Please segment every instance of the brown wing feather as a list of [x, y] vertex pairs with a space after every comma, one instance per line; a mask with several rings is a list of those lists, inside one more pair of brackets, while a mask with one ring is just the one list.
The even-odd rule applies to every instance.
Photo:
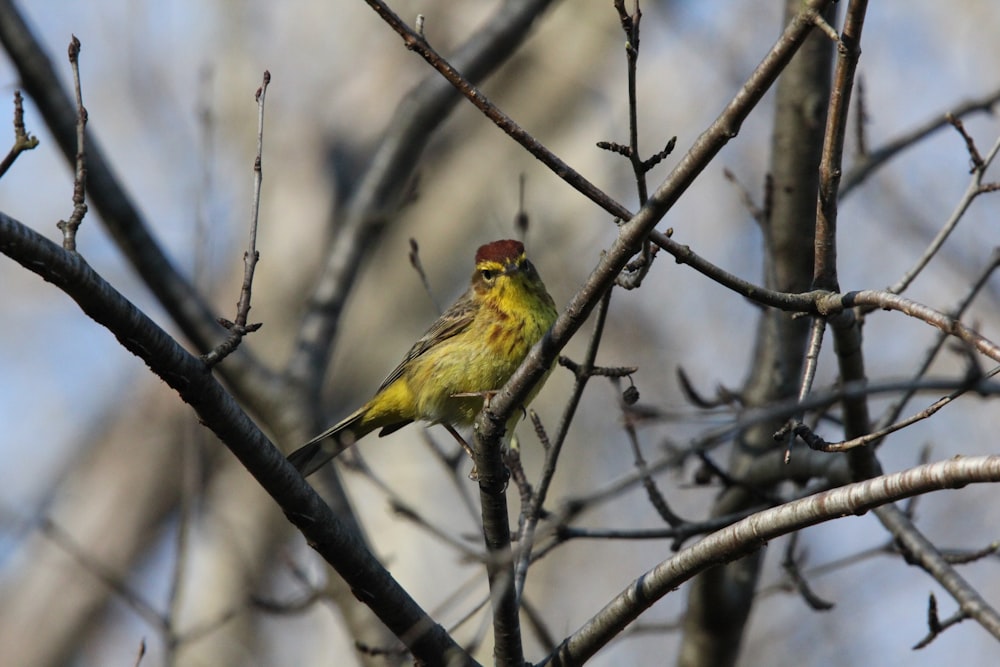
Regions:
[[438, 344], [458, 334], [467, 329], [474, 319], [476, 308], [471, 289], [461, 297], [439, 318], [411, 348], [405, 357], [395, 369], [384, 379], [376, 393], [384, 389], [393, 382], [401, 377], [405, 369], [410, 362]]

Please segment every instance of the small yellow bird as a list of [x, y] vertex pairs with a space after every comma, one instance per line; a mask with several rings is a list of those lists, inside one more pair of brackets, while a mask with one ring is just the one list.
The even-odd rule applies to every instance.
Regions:
[[[504, 385], [519, 366], [531, 348], [553, 324], [557, 316], [554, 302], [518, 240], [499, 240], [480, 247], [475, 255], [475, 267], [468, 290], [444, 313], [412, 347], [403, 360], [382, 383], [372, 399], [355, 412], [308, 442], [288, 457], [303, 476], [309, 475], [373, 430], [380, 429], [381, 437], [417, 420], [443, 425], [465, 446], [453, 427], [471, 424], [482, 407], [484, 398]], [[521, 415], [519, 410], [506, 425], [509, 434]], [[531, 400], [540, 387], [540, 382], [525, 403]]]

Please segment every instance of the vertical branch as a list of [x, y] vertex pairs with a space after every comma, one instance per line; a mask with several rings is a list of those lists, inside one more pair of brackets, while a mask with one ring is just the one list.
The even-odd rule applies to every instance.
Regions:
[[484, 442], [477, 427], [474, 454], [475, 465], [478, 471], [484, 539], [487, 551], [486, 562], [493, 616], [494, 646], [494, 663], [500, 667], [522, 667], [524, 661], [518, 614], [518, 603], [516, 595], [510, 525], [506, 499], [507, 480], [500, 447], [490, 446]]
[[86, 214], [87, 208], [85, 201], [86, 195], [86, 174], [85, 130], [87, 122], [87, 113], [82, 101], [82, 94], [79, 70], [79, 55], [81, 48], [81, 43], [74, 34], [68, 49], [68, 55], [73, 74], [75, 97], [77, 113], [76, 130], [76, 147], [73, 198], [73, 210], [68, 220], [59, 222], [57, 226], [63, 233], [63, 248], [72, 252], [76, 251], [76, 233]]
[[[823, 181], [817, 206], [816, 286], [837, 290], [836, 247], [837, 190], [840, 182], [842, 152], [850, 94], [860, 50], [859, 46], [867, 4], [866, 0], [852, 0], [848, 7], [842, 36], [828, 123], [821, 174]], [[975, 614], [985, 628], [1000, 632], [1000, 616], [955, 569], [940, 552], [916, 527], [910, 518], [894, 505], [889, 504], [875, 509], [875, 515], [905, 551], [909, 561], [917, 563], [945, 587], [966, 613]], [[831, 319], [841, 378], [844, 382], [865, 382], [864, 360], [862, 352], [860, 326], [852, 310], [846, 310]], [[850, 439], [866, 434], [871, 429], [867, 400], [862, 396], [844, 399], [844, 437]], [[871, 447], [857, 447], [847, 453], [852, 476], [857, 480], [873, 477], [881, 473], [881, 467]]]
[[250, 213], [248, 249], [244, 254], [244, 272], [235, 322], [231, 322], [223, 318], [218, 320], [221, 325], [230, 331], [230, 335], [220, 344], [201, 357], [207, 365], [213, 366], [237, 349], [245, 335], [261, 329], [262, 323], [246, 324], [251, 306], [252, 283], [256, 266], [259, 256], [256, 246], [262, 178], [262, 164], [264, 115], [266, 92], [271, 76], [269, 71], [265, 70], [262, 85], [257, 89], [255, 97], [258, 107], [258, 119], [257, 148], [253, 168], [253, 184]]
[[838, 196], [842, 170], [844, 144], [848, 122], [848, 114], [857, 63], [860, 56], [860, 42], [867, 4], [867, 0], [852, 0], [848, 7], [842, 34], [838, 43], [838, 58], [830, 100], [820, 168], [820, 183], [817, 206], [814, 270], [814, 287], [839, 291], [836, 262], [836, 231]]
[[[626, 54], [628, 97], [629, 143], [625, 146], [612, 142], [597, 142], [597, 147], [620, 154], [628, 159], [634, 175], [640, 205], [644, 206], [649, 198], [647, 179], [648, 172], [672, 152], [676, 142], [676, 137], [671, 138], [663, 149], [648, 159], [642, 160], [639, 150], [637, 72], [640, 37], [640, 26], [642, 14], [639, 4], [639, 0], [635, 0], [635, 12], [630, 15], [625, 7], [625, 0], [615, 0], [614, 4], [626, 39], [625, 48]], [[642, 244], [640, 257], [632, 261], [626, 268], [626, 272], [615, 283], [627, 289], [634, 289], [639, 287], [651, 267], [653, 258], [652, 245], [647, 241]]]
[[246, 326], [249, 312], [253, 277], [256, 264], [259, 258], [259, 254], [256, 248], [256, 243], [259, 215], [259, 210], [262, 182], [262, 162], [265, 104], [267, 88], [270, 82], [271, 76], [269, 71], [265, 70], [261, 87], [256, 91], [255, 98], [258, 105], [258, 123], [257, 146], [253, 170], [254, 175], [250, 217], [248, 249], [244, 256], [245, 272], [237, 310], [236, 325], [241, 328]]
[[[823, 102], [830, 94], [831, 39], [827, 23], [834, 14], [829, 8], [808, 18], [813, 31], [778, 80], [769, 170], [773, 186], [769, 188], [771, 201], [761, 225], [765, 252], [765, 285], [771, 289], [787, 292], [807, 292], [813, 277], [814, 224], [826, 107]], [[757, 552], [729, 564], [707, 570], [692, 581], [678, 664], [684, 667], [731, 665], [736, 662], [756, 591], [762, 556]], [[795, 398], [803, 373], [803, 363], [809, 335], [809, 321], [770, 309], [762, 312], [757, 328], [751, 367], [740, 395], [748, 409]], [[749, 426], [739, 434], [728, 464], [730, 474], [742, 476], [760, 458], [771, 454], [777, 445], [772, 437], [783, 421], [778, 417]], [[733, 486], [722, 492], [712, 509], [713, 517], [737, 513], [760, 502], [746, 486]], [[784, 21], [789, 22], [803, 10], [800, 0], [786, 0]], [[756, 491], [768, 493], [769, 486]]]
[[[867, 5], [867, 0], [852, 0], [847, 7], [843, 30], [838, 46], [838, 57], [830, 99], [820, 171], [820, 184], [817, 201], [814, 280], [813, 287], [840, 291], [836, 264], [837, 250], [836, 230], [838, 207], [838, 199], [844, 146], [848, 123], [849, 107], [857, 64], [860, 54], [860, 43]], [[830, 318], [841, 381], [846, 382], [864, 382], [866, 378], [860, 324], [853, 310], [845, 310]], [[867, 399], [862, 396], [844, 398], [843, 402], [845, 438], [850, 439], [870, 432], [870, 420]], [[849, 452], [849, 459], [856, 478], [870, 477], [879, 473], [879, 465], [870, 450], [858, 449]]]
[[[826, 329], [826, 319], [816, 317], [812, 323], [808, 347], [805, 357], [805, 362], [797, 398], [800, 403], [806, 399], [811, 391], [818, 367], [818, 363], [823, 339]], [[792, 417], [783, 429], [787, 444], [785, 454], [785, 464], [789, 462], [791, 454], [791, 447], [795, 439], [795, 428], [800, 425], [804, 413], [800, 410]]]
[[619, 16], [627, 40], [626, 46], [629, 118], [629, 147], [628, 156], [635, 175], [640, 204], [644, 204], [648, 198], [648, 190], [645, 177], [646, 173], [638, 148], [638, 128], [637, 95], [636, 81], [638, 53], [639, 48], [641, 12], [638, 0], [635, 0], [635, 10], [634, 15], [629, 15], [626, 9], [624, 0], [615, 0], [614, 4]]

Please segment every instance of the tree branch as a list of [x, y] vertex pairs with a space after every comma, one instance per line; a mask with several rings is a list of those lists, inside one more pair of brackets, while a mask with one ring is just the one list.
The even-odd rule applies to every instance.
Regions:
[[[654, 227], [726, 143], [738, 134], [740, 126], [808, 35], [820, 10], [829, 4], [828, 0], [810, 0], [805, 7], [789, 24], [778, 40], [723, 112], [698, 139], [642, 208], [623, 225], [618, 237], [592, 272], [585, 284], [573, 297], [548, 334], [532, 350], [516, 373], [494, 399], [479, 422], [484, 438], [495, 445], [508, 415], [519, 405], [555, 360], [559, 352], [582, 325], [630, 258], [640, 250], [647, 235], [663, 249], [693, 265], [689, 249], [660, 234], [650, 234]], [[770, 292], [775, 302], [809, 311], [815, 307], [810, 294], [792, 295]], [[759, 296], [767, 290], [744, 285], [752, 293]]]
[[194, 409], [201, 420], [237, 457], [317, 551], [352, 588], [356, 597], [370, 607], [419, 660], [439, 664], [456, 658], [460, 664], [475, 664], [438, 623], [434, 622], [378, 562], [349, 523], [336, 516], [208, 371], [205, 364], [179, 346], [175, 341], [105, 281], [79, 256], [65, 251], [12, 218], [0, 212], [0, 251], [68, 294], [90, 318], [113, 333], [122, 345], [141, 359]]
[[882, 290], [863, 290], [829, 295], [819, 297], [816, 304], [821, 314], [830, 314], [848, 308], [859, 306], [870, 306], [881, 309], [898, 311], [936, 327], [945, 333], [960, 339], [979, 352], [995, 361], [1000, 362], [1000, 345], [980, 334], [953, 317], [913, 300]]
[[879, 506], [913, 496], [938, 490], [959, 488], [972, 483], [1000, 482], [1000, 456], [957, 457], [941, 462], [923, 465], [904, 471], [851, 484], [804, 498], [773, 509], [765, 510], [709, 535], [639, 577], [583, 626], [566, 639], [543, 664], [563, 667], [582, 664], [610, 641], [643, 611], [699, 572], [711, 566], [757, 550], [769, 540], [816, 524], [850, 515], [860, 515]]
[[[135, 204], [119, 182], [101, 145], [91, 132], [87, 132], [87, 194], [109, 232], [137, 272], [183, 332], [199, 350], [210, 350], [220, 330], [205, 299], [175, 267], [151, 234], [145, 220]], [[64, 156], [72, 164], [76, 163], [77, 143], [77, 111], [72, 98], [63, 87], [52, 63], [11, 0], [0, 0], [0, 40], [17, 69], [25, 90], [32, 98]]]

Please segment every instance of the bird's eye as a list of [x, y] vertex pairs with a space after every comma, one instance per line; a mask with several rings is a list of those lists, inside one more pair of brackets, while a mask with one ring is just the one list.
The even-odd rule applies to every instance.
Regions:
[[495, 271], [488, 269], [481, 270], [481, 274], [484, 280], [488, 282], [492, 280], [495, 275]]

